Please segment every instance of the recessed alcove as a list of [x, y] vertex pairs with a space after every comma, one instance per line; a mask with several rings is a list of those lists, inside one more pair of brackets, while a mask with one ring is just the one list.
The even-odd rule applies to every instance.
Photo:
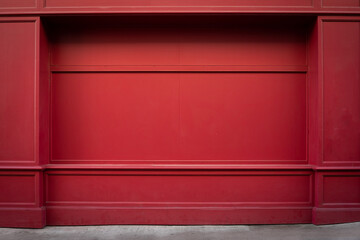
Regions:
[[235, 16], [209, 15], [201, 16], [191, 15], [184, 19], [178, 16], [139, 16], [102, 17], [49, 17], [44, 19], [50, 46], [51, 92], [51, 163], [122, 163], [130, 162], [209, 163], [307, 163], [307, 106], [308, 36], [314, 19], [284, 16]]

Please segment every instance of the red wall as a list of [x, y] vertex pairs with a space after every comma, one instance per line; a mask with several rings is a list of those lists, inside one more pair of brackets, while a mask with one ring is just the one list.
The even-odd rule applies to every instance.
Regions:
[[[320, 224], [359, 221], [360, 158], [359, 63], [359, 17], [253, 16], [167, 16], [71, 17], [0, 17], [0, 189], [0, 227], [42, 227], [48, 225], [134, 224], [233, 224], [310, 223]], [[333, 1], [326, 1], [328, 6], [337, 4]], [[60, 2], [46, 1], [54, 6]]]

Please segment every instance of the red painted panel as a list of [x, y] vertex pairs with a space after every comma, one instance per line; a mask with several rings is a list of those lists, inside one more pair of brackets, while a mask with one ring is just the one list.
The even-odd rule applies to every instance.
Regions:
[[324, 175], [323, 186], [324, 186], [323, 193], [323, 201], [326, 205], [326, 203], [332, 203], [347, 204], [345, 203], [358, 204], [360, 207], [360, 176], [348, 175], [343, 175], [339, 176], [333, 175], [334, 176]]
[[360, 73], [359, 69], [360, 63], [360, 22], [323, 22], [323, 37], [324, 51], [323, 56], [324, 68], [324, 161], [329, 162], [340, 162], [344, 161], [349, 162], [360, 162]]
[[3, 8], [21, 8], [36, 7], [36, 4], [37, 0], [0, 0], [0, 9]]
[[306, 85], [305, 74], [220, 74], [200, 74], [182, 75], [180, 82], [180, 116], [181, 122], [180, 131], [181, 141], [185, 159], [231, 159], [254, 160], [306, 160]]
[[360, 5], [360, 1], [358, 0], [322, 0], [322, 6], [327, 7], [359, 7]]
[[221, 160], [306, 160], [306, 89], [305, 74], [286, 73], [155, 73], [56, 73], [52, 77], [52, 160], [123, 160], [127, 159], [146, 160], [206, 159]]
[[179, 119], [179, 99], [178, 92], [179, 78], [177, 74], [125, 74], [107, 73], [103, 74], [97, 73], [53, 74], [52, 82], [52, 159], [108, 160], [125, 159], [172, 159], [177, 156]]
[[72, 205], [76, 204], [82, 206], [91, 205], [100, 206], [140, 206], [145, 207], [170, 205], [179, 207], [200, 206], [232, 206], [242, 204], [249, 205], [260, 204], [286, 205], [299, 204], [306, 206], [311, 205], [311, 176], [307, 173], [292, 173], [286, 174], [260, 172], [247, 174], [237, 172], [233, 173], [187, 172], [165, 172], [146, 173], [142, 172], [132, 173], [116, 172], [106, 173], [105, 172], [83, 172], [59, 172], [55, 174], [49, 173], [46, 180], [47, 190], [47, 205]]
[[137, 6], [135, 7], [144, 6], [255, 6], [259, 7], [264, 6], [312, 6], [312, 0], [270, 0], [272, 1], [264, 0], [202, 0], [184, 0], [180, 1], [158, 0], [138, 0], [134, 1], [124, 0], [79, 0], [75, 1], [69, 0], [46, 0], [46, 7], [103, 7], [132, 6]]
[[35, 70], [35, 22], [1, 22], [0, 18], [0, 114], [0, 163], [5, 162], [14, 162], [23, 161], [30, 162], [34, 161], [34, 92]]
[[[306, 34], [303, 24], [290, 24], [272, 25], [258, 22], [251, 18], [227, 20], [229, 25], [224, 25], [223, 20], [216, 18], [219, 22], [211, 22], [212, 28], [195, 18], [192, 26], [179, 26], [179, 19], [170, 19], [168, 25], [166, 19], [159, 18], [149, 19], [144, 17], [143, 22], [127, 19], [117, 19], [106, 25], [89, 20], [91, 24], [81, 24], [71, 29], [69, 25], [63, 26], [59, 23], [50, 28], [52, 45], [52, 57], [51, 61], [53, 65], [181, 65], [256, 65], [285, 66], [298, 65], [302, 66], [306, 65]], [[252, 25], [247, 23], [255, 21]], [[70, 25], [76, 24], [71, 21]]]
[[35, 174], [17, 173], [18, 174], [2, 172], [0, 174], [0, 205], [15, 205], [20, 203], [30, 205], [35, 203]]

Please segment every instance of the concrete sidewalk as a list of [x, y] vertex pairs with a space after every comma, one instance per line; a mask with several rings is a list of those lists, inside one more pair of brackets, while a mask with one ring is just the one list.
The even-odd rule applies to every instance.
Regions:
[[224, 226], [139, 226], [135, 225], [131, 226], [92, 226], [70, 227], [47, 227], [43, 229], [22, 229], [0, 228], [0, 240], [43, 240], [47, 239], [58, 240], [123, 240], [163, 240], [167, 239], [176, 240], [184, 239], [189, 240], [227, 240], [234, 239], [245, 240], [249, 239], [254, 240], [282, 240], [280, 239], [292, 240], [360, 240], [360, 222], [356, 223], [317, 226], [309, 224], [289, 225], [246, 225]]

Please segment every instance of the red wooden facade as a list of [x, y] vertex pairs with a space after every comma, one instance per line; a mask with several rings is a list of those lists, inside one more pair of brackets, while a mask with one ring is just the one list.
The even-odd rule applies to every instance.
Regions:
[[360, 221], [360, 4], [358, 0], [197, 0], [193, 1], [143, 0], [134, 1], [118, 0], [0, 0], [0, 227], [19, 227], [40, 228], [46, 225], [148, 224], [254, 224], [307, 223], [322, 224]]

